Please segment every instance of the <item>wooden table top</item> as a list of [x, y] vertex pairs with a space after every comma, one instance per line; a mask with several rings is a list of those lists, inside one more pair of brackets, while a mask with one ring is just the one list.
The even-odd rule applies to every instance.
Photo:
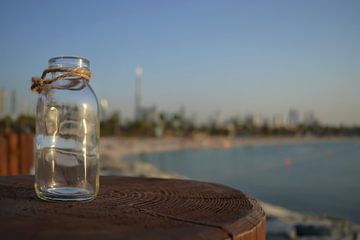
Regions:
[[249, 197], [237, 190], [221, 185], [210, 183], [186, 180], [122, 177], [113, 177], [109, 176], [100, 178], [100, 192], [95, 200], [88, 202], [74, 202], [70, 203], [48, 202], [37, 199], [33, 188], [34, 176], [15, 176], [13, 177], [0, 177], [0, 239], [77, 239], [98, 239], [102, 240], [113, 239], [251, 239], [265, 239], [265, 214], [254, 198]]

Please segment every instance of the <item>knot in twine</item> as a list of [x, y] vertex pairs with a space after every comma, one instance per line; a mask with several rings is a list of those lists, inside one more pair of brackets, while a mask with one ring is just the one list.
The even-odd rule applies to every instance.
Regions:
[[[41, 77], [32, 77], [32, 81], [31, 90], [40, 94], [44, 88], [48, 85], [53, 83], [59, 80], [69, 77], [77, 77], [79, 78], [75, 78], [76, 80], [81, 79], [83, 79], [89, 82], [91, 78], [91, 73], [88, 69], [82, 68], [48, 68], [43, 71], [43, 72]], [[45, 79], [47, 74], [49, 73], [53, 73], [56, 72], [60, 72], [65, 73], [50, 79]], [[64, 90], [67, 87], [63, 87]], [[75, 79], [70, 79], [70, 80], [74, 80]]]

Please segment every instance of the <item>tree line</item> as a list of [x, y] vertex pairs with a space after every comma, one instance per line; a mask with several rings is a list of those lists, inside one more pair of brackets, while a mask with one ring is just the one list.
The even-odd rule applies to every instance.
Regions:
[[[183, 137], [191, 137], [197, 134], [203, 134], [213, 136], [232, 136], [236, 137], [247, 136], [314, 136], [318, 137], [335, 136], [360, 136], [360, 126], [330, 126], [318, 124], [307, 125], [303, 124], [299, 124], [295, 126], [281, 126], [275, 127], [267, 124], [257, 125], [253, 122], [249, 121], [245, 122], [241, 122], [235, 119], [231, 119], [222, 124], [214, 122], [210, 122], [206, 124], [196, 124], [192, 121], [183, 117], [178, 113], [170, 114], [160, 113], [156, 120], [150, 120], [145, 117], [136, 121], [132, 120], [123, 121], [119, 112], [115, 112], [100, 122], [100, 128], [101, 136], [131, 136], [162, 137], [166, 136]], [[14, 119], [8, 116], [4, 117], [0, 120], [0, 133], [5, 134], [9, 132], [35, 132], [35, 117], [30, 115], [20, 115]]]

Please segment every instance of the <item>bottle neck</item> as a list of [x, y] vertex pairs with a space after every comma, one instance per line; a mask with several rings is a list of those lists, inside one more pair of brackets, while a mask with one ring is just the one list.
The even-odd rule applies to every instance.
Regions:
[[52, 79], [57, 78], [63, 75], [67, 76], [49, 84], [50, 89], [67, 89], [74, 90], [81, 89], [86, 86], [87, 82], [86, 81], [86, 77], [81, 77], [81, 75], [74, 75], [69, 74], [73, 71], [65, 71], [68, 70], [72, 70], [76, 69], [76, 70], [90, 74], [90, 65], [89, 60], [79, 57], [69, 57], [67, 56], [63, 57], [57, 57], [49, 59], [49, 69], [60, 69], [62, 70], [52, 72], [49, 75]]

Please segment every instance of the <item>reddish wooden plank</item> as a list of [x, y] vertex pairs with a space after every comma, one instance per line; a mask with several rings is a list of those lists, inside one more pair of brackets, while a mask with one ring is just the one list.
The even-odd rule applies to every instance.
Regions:
[[18, 155], [19, 165], [19, 173], [22, 174], [28, 174], [28, 162], [27, 164], [28, 154], [27, 150], [28, 148], [28, 144], [25, 133], [20, 133], [18, 136], [18, 140], [19, 151]]
[[19, 171], [18, 151], [18, 137], [16, 133], [11, 133], [7, 135], [7, 149], [8, 153], [7, 157], [8, 161], [8, 175], [17, 175]]
[[19, 151], [18, 155], [19, 163], [19, 173], [22, 174], [29, 174], [29, 172], [33, 165], [34, 159], [34, 135], [31, 133], [22, 133], [18, 135], [19, 139]]
[[6, 176], [7, 174], [7, 144], [6, 139], [2, 136], [0, 136], [0, 176]]
[[26, 165], [27, 173], [29, 173], [29, 172], [33, 166], [35, 157], [34, 150], [35, 147], [34, 142], [34, 134], [32, 133], [27, 133], [26, 136], [26, 144], [27, 142], [26, 149], [27, 156], [26, 161]]

